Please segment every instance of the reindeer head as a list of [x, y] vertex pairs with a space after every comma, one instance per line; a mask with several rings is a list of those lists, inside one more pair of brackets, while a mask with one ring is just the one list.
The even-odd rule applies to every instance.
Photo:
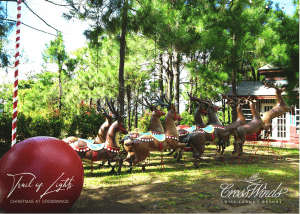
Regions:
[[196, 112], [199, 111], [202, 113], [200, 114], [207, 114], [207, 110], [204, 110], [203, 106], [203, 102], [204, 101], [201, 96], [201, 99], [191, 95], [192, 94], [187, 93], [187, 94], [190, 98], [190, 100], [194, 102], [197, 106]]
[[108, 105], [111, 112], [116, 116], [118, 124], [119, 132], [124, 133], [122, 134], [126, 134], [129, 132], [126, 129], [125, 125], [123, 123], [124, 118], [126, 117], [125, 115], [121, 116], [119, 114], [119, 109], [116, 110], [114, 106], [114, 103], [115, 101], [110, 100], [110, 102], [108, 102], [108, 98], [106, 96], [106, 101]]
[[262, 83], [266, 86], [264, 87], [270, 88], [274, 88], [279, 95], [284, 92], [286, 88], [285, 87], [281, 88], [277, 85], [276, 85], [270, 81], [262, 81]]
[[100, 113], [106, 118], [106, 122], [107, 120], [110, 125], [113, 121], [114, 118], [115, 120], [115, 115], [114, 115], [110, 112], [103, 109], [100, 104], [100, 99], [98, 99], [97, 102], [97, 108], [98, 112], [102, 112]]
[[170, 113], [175, 115], [173, 116], [172, 114], [172, 118], [174, 119], [174, 121], [178, 120], [176, 121], [181, 121], [182, 119], [180, 115], [177, 111], [174, 104], [172, 104], [171, 100], [173, 99], [167, 99], [165, 95], [163, 95], [163, 99], [167, 102], [165, 103], [160, 100], [158, 101], [159, 105], [163, 106], [161, 107], [166, 107], [168, 110], [168, 114]]
[[146, 104], [143, 103], [139, 101], [138, 102], [146, 107], [147, 107], [152, 111], [152, 115], [155, 117], [160, 117], [166, 114], [165, 112], [157, 108], [158, 104], [159, 106], [158, 102], [159, 98], [157, 100], [155, 99], [150, 99], [156, 101], [156, 103], [152, 104], [145, 98], [144, 99], [146, 103]]

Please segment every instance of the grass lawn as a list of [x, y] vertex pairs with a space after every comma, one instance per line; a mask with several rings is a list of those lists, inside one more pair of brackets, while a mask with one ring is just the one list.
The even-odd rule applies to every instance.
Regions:
[[[233, 156], [231, 153], [233, 146], [228, 147], [222, 157], [216, 153], [216, 147], [212, 145], [206, 147], [200, 167], [195, 169], [191, 152], [185, 152], [184, 157], [178, 164], [173, 157], [166, 156], [167, 152], [163, 153], [163, 157], [164, 169], [161, 168], [161, 152], [152, 152], [146, 168], [146, 172], [141, 172], [141, 166], [136, 166], [130, 174], [125, 171], [129, 168], [129, 163], [124, 163], [120, 177], [114, 174], [110, 174], [110, 167], [106, 166], [99, 170], [94, 162], [94, 168], [93, 175], [90, 174], [91, 170], [91, 166], [89, 161], [83, 161], [85, 177], [83, 193], [70, 212], [75, 212], [96, 211], [90, 207], [90, 201], [96, 200], [101, 201], [99, 206], [100, 212], [123, 212], [243, 212], [247, 212], [252, 209], [256, 212], [299, 212], [299, 149], [244, 146], [244, 156], [237, 159], [237, 155]], [[254, 198], [244, 198], [244, 202], [238, 201], [238, 206], [221, 202], [225, 199], [221, 195], [222, 190], [221, 185], [225, 183], [232, 183], [241, 191], [246, 188], [250, 184], [244, 181], [256, 177], [261, 178], [260, 182], [264, 184], [269, 190], [275, 190], [279, 185], [281, 189], [288, 189], [288, 192], [277, 198], [273, 198], [263, 197], [254, 199], [259, 199], [259, 203], [253, 204], [248, 203]], [[85, 201], [85, 206], [79, 205], [81, 201]], [[110, 203], [114, 204], [116, 208], [110, 208]], [[230, 196], [230, 200], [238, 199]]]
[[[84, 212], [95, 213], [115, 213], [128, 212], [139, 213], [143, 212], [156, 213], [168, 212], [175, 213], [193, 213], [197, 212], [204, 213], [216, 212], [227, 213], [262, 213], [299, 213], [299, 150], [290, 148], [251, 146], [244, 146], [244, 153], [239, 159], [231, 154], [233, 146], [227, 147], [223, 155], [216, 154], [216, 146], [210, 145], [206, 147], [199, 169], [194, 167], [191, 152], [185, 152], [182, 159], [179, 163], [171, 156], [166, 156], [167, 152], [162, 153], [164, 166], [161, 166], [161, 152], [152, 152], [147, 162], [145, 172], [141, 172], [141, 166], [136, 166], [130, 174], [126, 172], [129, 167], [128, 163], [123, 164], [121, 175], [110, 174], [111, 168], [107, 165], [98, 170], [98, 162], [94, 163], [94, 170], [91, 176], [91, 162], [83, 160], [84, 172], [84, 186], [79, 198], [69, 212], [74, 213]], [[287, 190], [287, 192], [276, 197], [270, 197], [253, 195], [243, 196], [234, 194], [248, 189], [253, 182], [259, 184], [268, 191]], [[231, 185], [231, 194], [224, 194], [224, 185]]]

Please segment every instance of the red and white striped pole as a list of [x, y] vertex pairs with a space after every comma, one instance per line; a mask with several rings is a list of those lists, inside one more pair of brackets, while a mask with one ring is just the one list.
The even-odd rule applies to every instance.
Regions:
[[17, 5], [17, 9], [18, 11], [17, 16], [16, 35], [16, 46], [15, 63], [14, 82], [13, 102], [13, 111], [12, 130], [12, 146], [16, 143], [17, 131], [17, 104], [18, 84], [18, 77], [19, 57], [20, 39], [20, 35], [21, 15], [21, 4], [22, 0], [18, 0]]

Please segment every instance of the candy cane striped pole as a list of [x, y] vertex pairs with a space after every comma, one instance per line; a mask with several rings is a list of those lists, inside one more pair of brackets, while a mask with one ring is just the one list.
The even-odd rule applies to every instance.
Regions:
[[14, 82], [13, 102], [13, 111], [12, 130], [12, 146], [16, 143], [17, 131], [17, 103], [18, 85], [18, 76], [19, 58], [20, 39], [20, 38], [21, 12], [21, 4], [22, 0], [18, 0], [17, 5], [17, 9], [18, 11], [17, 16], [16, 35], [16, 46], [15, 63]]

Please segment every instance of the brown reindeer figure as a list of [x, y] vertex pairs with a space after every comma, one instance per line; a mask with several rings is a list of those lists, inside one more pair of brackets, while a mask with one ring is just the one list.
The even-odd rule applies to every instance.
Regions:
[[[166, 130], [165, 131], [165, 139], [163, 140], [159, 140], [152, 135], [145, 135], [135, 139], [133, 141], [126, 144], [124, 145], [131, 146], [135, 154], [135, 159], [133, 163], [133, 164], [127, 172], [131, 172], [133, 168], [136, 164], [145, 160], [150, 153], [150, 151], [162, 151], [170, 148], [174, 150], [180, 149], [180, 151], [183, 151], [185, 147], [185, 144], [181, 143], [179, 143], [179, 136], [175, 123], [176, 120], [181, 120], [181, 117], [176, 111], [174, 104], [171, 104], [168, 108], [168, 112], [166, 116], [165, 123]], [[143, 172], [145, 169], [145, 165], [144, 163], [142, 170]]]
[[[237, 117], [236, 121], [228, 125], [224, 126], [225, 131], [230, 133], [230, 135], [233, 135], [235, 131], [236, 128], [242, 125], [245, 125], [246, 123], [246, 119], [242, 111], [242, 105], [244, 105], [244, 100], [239, 98], [237, 103], [235, 102], [231, 99], [227, 97], [228, 103], [226, 104], [238, 106], [236, 107], [237, 113]], [[226, 146], [224, 145], [223, 145], [221, 154], [223, 154], [224, 150]], [[236, 138], [233, 144], [236, 144], [237, 140]], [[227, 143], [227, 146], [229, 146], [229, 140]]]
[[208, 125], [218, 126], [222, 126], [223, 128], [223, 124], [220, 121], [217, 115], [217, 111], [220, 109], [222, 109], [222, 107], [215, 106], [212, 102], [211, 100], [207, 101], [202, 99], [201, 102], [208, 105], [208, 109], [207, 112], [209, 121], [208, 119]]
[[[107, 102], [110, 109], [117, 118], [117, 122], [116, 120], [110, 127], [107, 133], [106, 140], [102, 149], [98, 151], [91, 151], [93, 150], [85, 151], [87, 147], [87, 146], [86, 142], [82, 141], [77, 141], [71, 145], [77, 152], [81, 159], [87, 159], [93, 161], [91, 162], [96, 161], [107, 160], [110, 162], [116, 162], [119, 164], [119, 168], [117, 174], [118, 175], [120, 174], [122, 165], [123, 163], [123, 158], [119, 155], [120, 147], [117, 138], [118, 131], [124, 134], [128, 133], [125, 127], [122, 122], [124, 117], [119, 115], [118, 111], [115, 110], [112, 100], [109, 104], [108, 100]], [[110, 173], [114, 172], [114, 165], [113, 167], [113, 168]]]
[[[113, 120], [115, 117], [115, 116], [102, 108], [100, 104], [100, 99], [97, 100], [97, 105], [93, 105], [96, 107], [97, 107], [98, 112], [102, 112], [101, 113], [106, 119], [106, 120], [100, 127], [96, 138], [94, 141], [95, 144], [100, 144], [105, 143], [106, 139], [106, 136], [109, 128], [112, 124]], [[68, 143], [72, 143], [79, 140], [77, 139], [79, 138], [73, 136], [69, 137], [62, 140]], [[103, 160], [101, 164], [99, 164], [99, 170], [105, 163], [109, 160]], [[108, 162], [109, 166], [111, 166], [110, 163], [111, 162]]]
[[[98, 112], [101, 112], [103, 116], [104, 116], [106, 120], [101, 126], [98, 131], [98, 133], [96, 138], [94, 141], [95, 144], [100, 144], [105, 143], [106, 139], [106, 136], [109, 129], [112, 124], [115, 117], [113, 114], [108, 111], [107, 111], [101, 107], [100, 103], [100, 99], [98, 99], [97, 102], [97, 106]], [[110, 162], [108, 160], [103, 160], [101, 164], [99, 164], [99, 169], [108, 161], [108, 165], [111, 166]]]
[[[200, 102], [204, 99], [201, 99], [191, 95], [192, 94], [187, 93], [187, 94], [190, 98], [190, 100], [194, 102], [197, 106], [197, 107], [194, 114], [195, 128], [195, 129], [199, 129], [204, 128], [207, 126], [204, 122], [202, 118], [202, 114], [206, 114], [207, 112], [208, 111], [204, 110], [202, 102]], [[179, 135], [179, 142], [183, 142], [184, 138], [186, 138], [191, 131], [188, 130], [193, 128], [189, 127], [184, 128], [186, 129], [180, 128], [183, 126], [177, 126], [177, 128]], [[173, 149], [173, 151], [166, 155], [168, 155], [168, 156], [173, 154], [175, 152]], [[178, 157], [178, 156], [177, 152], [174, 157], [174, 158]], [[179, 159], [180, 158], [176, 159], [179, 160]], [[187, 144], [186, 146], [188, 146]]]
[[200, 102], [204, 99], [200, 99], [196, 97], [191, 95], [192, 94], [187, 93], [190, 98], [190, 100], [194, 102], [197, 106], [196, 111], [195, 109], [194, 117], [196, 128], [196, 129], [205, 128], [207, 126], [203, 120], [202, 118], [202, 114], [207, 114], [207, 112], [208, 111], [204, 110], [202, 102]]
[[[147, 104], [140, 102], [140, 103], [150, 109], [151, 113], [152, 112], [150, 120], [150, 129], [151, 133], [155, 135], [159, 135], [164, 134], [164, 130], [160, 120], [161, 116], [163, 116], [167, 113], [157, 108], [157, 106], [162, 102], [157, 96], [157, 99], [151, 99], [157, 102], [155, 103], [157, 104], [151, 104], [145, 97], [144, 99], [146, 103]], [[130, 142], [141, 135], [140, 133], [130, 133], [130, 134], [126, 136], [121, 140], [119, 141], [122, 146], [123, 144], [124, 149], [127, 153], [127, 158], [123, 160], [125, 161], [129, 161], [131, 167], [133, 160], [134, 156], [134, 152], [131, 145], [129, 146], [125, 145], [125, 144]]]
[[108, 111], [107, 111], [102, 108], [101, 109], [100, 101], [98, 98], [97, 103], [97, 107], [98, 111], [102, 113], [106, 120], [101, 126], [98, 131], [97, 137], [96, 138], [94, 142], [96, 144], [100, 144], [105, 142], [106, 140], [106, 136], [109, 128], [112, 124], [115, 117], [113, 114]]
[[205, 131], [203, 130], [205, 129], [197, 129], [190, 133], [183, 141], [184, 143], [189, 144], [192, 148], [193, 150], [194, 164], [198, 169], [199, 165], [199, 161], [201, 157], [201, 156], [204, 152], [206, 143], [209, 142], [213, 142], [217, 140], [218, 140], [218, 143], [219, 147], [218, 152], [220, 152], [220, 147], [226, 143], [229, 139], [230, 133], [226, 131], [224, 127], [222, 126], [213, 126], [213, 132], [209, 133]]
[[266, 87], [270, 88], [274, 88], [276, 91], [276, 93], [277, 105], [267, 112], [263, 113], [262, 116], [262, 121], [263, 121], [265, 125], [271, 124], [272, 119], [280, 116], [287, 112], [288, 112], [294, 109], [294, 107], [293, 105], [289, 107], [287, 105], [281, 94], [285, 91], [285, 86], [284, 88], [280, 88], [274, 84], [270, 81], [269, 82], [263, 81], [263, 85], [264, 83]]
[[[106, 120], [100, 127], [98, 131], [97, 137], [96, 138], [94, 142], [96, 144], [100, 144], [105, 142], [107, 133], [109, 128], [111, 125], [115, 116], [107, 111], [105, 111], [102, 107], [101, 109], [100, 101], [98, 98], [97, 103], [97, 108], [98, 112], [101, 112], [102, 114], [106, 119]], [[68, 143], [72, 143], [78, 140], [78, 137], [72, 136], [67, 138], [61, 139], [64, 141]]]
[[[208, 111], [207, 109], [208, 119], [208, 125], [213, 125], [211, 126], [216, 127], [222, 129], [224, 128], [223, 124], [220, 121], [217, 115], [217, 111], [220, 109], [224, 108], [222, 107], [217, 106], [212, 103], [212, 100], [208, 100], [207, 98], [205, 99], [198, 100], [204, 104], [208, 105]], [[222, 155], [226, 146], [226, 143], [224, 142], [228, 142], [220, 138], [218, 138], [217, 144], [219, 147], [219, 151], [218, 149], [219, 153], [221, 148], [222, 148], [222, 151], [221, 153]], [[229, 138], [228, 139], [229, 141]]]
[[243, 153], [243, 145], [246, 139], [246, 135], [249, 135], [257, 132], [261, 130], [267, 130], [272, 125], [270, 124], [265, 124], [262, 120], [259, 113], [256, 109], [255, 106], [254, 101], [250, 99], [250, 95], [247, 99], [246, 97], [246, 103], [250, 102], [249, 103], [249, 105], [251, 110], [252, 116], [252, 120], [248, 123], [244, 125], [238, 126], [235, 130], [235, 139], [237, 139], [237, 143], [234, 144], [234, 149], [232, 153], [234, 155], [236, 151], [240, 152], [237, 154], [242, 155]]

